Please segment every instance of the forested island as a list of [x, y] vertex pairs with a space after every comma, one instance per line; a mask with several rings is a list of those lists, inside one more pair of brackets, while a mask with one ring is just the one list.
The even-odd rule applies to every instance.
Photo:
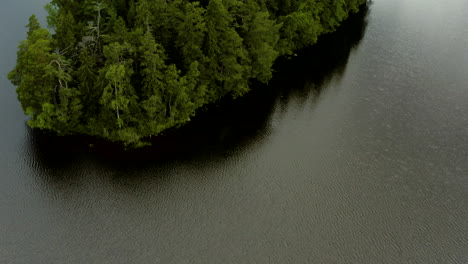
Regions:
[[272, 78], [274, 61], [280, 56], [290, 56], [297, 50], [315, 43], [320, 35], [333, 32], [349, 14], [357, 12], [366, 0], [170, 0], [54, 0], [46, 6], [48, 29], [42, 27], [34, 15], [29, 19], [27, 39], [20, 43], [17, 54], [17, 64], [8, 77], [17, 88], [18, 98], [25, 113], [31, 117], [28, 123], [30, 127], [54, 131], [60, 135], [71, 134], [86, 134], [136, 147], [148, 144], [148, 139], [167, 129], [186, 123], [201, 107], [227, 97], [239, 97], [248, 92], [250, 83], [255, 80], [266, 83]]

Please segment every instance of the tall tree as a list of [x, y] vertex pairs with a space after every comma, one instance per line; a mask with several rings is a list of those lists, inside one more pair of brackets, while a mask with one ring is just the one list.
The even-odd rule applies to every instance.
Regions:
[[164, 90], [166, 87], [164, 86], [165, 76], [164, 76], [166, 67], [165, 60], [166, 56], [163, 47], [155, 41], [150, 32], [147, 32], [141, 39], [141, 45], [139, 50], [141, 55], [141, 66], [143, 67], [142, 74], [143, 80], [142, 84], [143, 86], [142, 105], [148, 120], [148, 122], [141, 123], [149, 135], [156, 135], [166, 127], [166, 107], [163, 102]]
[[56, 18], [56, 26], [54, 38], [56, 42], [56, 47], [62, 52], [72, 52], [77, 42], [75, 35], [76, 28], [76, 23], [74, 18], [71, 12], [69, 10], [68, 12], [61, 8]]
[[203, 7], [201, 7], [197, 1], [193, 3], [188, 3], [184, 6], [184, 10], [183, 20], [177, 28], [177, 37], [175, 44], [180, 50], [180, 56], [186, 69], [188, 70], [192, 62], [196, 61], [201, 62], [206, 62], [207, 59], [202, 50], [207, 31], [204, 15], [206, 11]]
[[249, 26], [248, 31], [244, 39], [250, 55], [252, 63], [252, 77], [264, 82], [266, 82], [272, 78], [272, 70], [273, 64], [279, 54], [279, 52], [275, 49], [279, 40], [279, 30], [282, 26], [281, 24], [277, 25], [274, 20], [270, 20], [268, 12], [257, 12], [255, 15], [253, 20]]
[[114, 111], [115, 115], [116, 124], [118, 128], [122, 128], [128, 124], [128, 122], [133, 121], [130, 104], [136, 104], [137, 97], [134, 93], [134, 91], [130, 81], [133, 73], [131, 55], [133, 52], [133, 48], [126, 43], [122, 44], [114, 42], [104, 47], [104, 54], [107, 60], [106, 65], [101, 71], [105, 78], [107, 83], [101, 97], [101, 104], [108, 109]]
[[17, 65], [14, 70], [9, 73], [9, 79], [13, 81], [17, 86], [18, 98], [25, 113], [33, 118], [30, 124], [34, 124], [34, 118], [41, 114], [44, 104], [54, 104], [55, 84], [53, 78], [47, 75], [46, 68], [52, 60], [51, 34], [46, 29], [38, 27], [35, 19], [33, 16], [30, 20], [28, 38], [25, 42], [23, 42], [20, 48]]
[[47, 21], [54, 34], [41, 27], [36, 17], [31, 15], [27, 28], [27, 39], [20, 43], [17, 53], [17, 64], [8, 77], [17, 88], [18, 98], [25, 112], [32, 117], [29, 123], [32, 127], [55, 130], [61, 134], [72, 133], [83, 133], [138, 146], [144, 143], [146, 137], [159, 134], [164, 130], [185, 123], [202, 106], [227, 96], [238, 97], [248, 92], [251, 78], [266, 82], [272, 78], [273, 64], [278, 56], [292, 54], [298, 49], [315, 43], [320, 35], [331, 32], [366, 0], [174, 0], [52, 0], [46, 7], [48, 14]]
[[203, 78], [211, 79], [210, 83], [209, 92], [214, 100], [225, 95], [230, 92], [233, 96], [239, 96], [248, 91], [248, 74], [250, 71], [250, 67], [245, 47], [243, 46], [242, 39], [231, 25], [233, 20], [221, 0], [211, 0], [208, 5], [205, 19], [207, 26], [207, 34], [204, 51], [209, 60], [206, 67]]

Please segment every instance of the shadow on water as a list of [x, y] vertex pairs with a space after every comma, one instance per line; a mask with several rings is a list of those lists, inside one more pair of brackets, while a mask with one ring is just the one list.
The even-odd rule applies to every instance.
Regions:
[[323, 36], [316, 45], [302, 50], [292, 57], [279, 59], [275, 67], [276, 72], [269, 85], [253, 84], [253, 91], [242, 98], [235, 100], [227, 100], [202, 112], [188, 124], [183, 127], [165, 134], [153, 140], [153, 146], [136, 150], [124, 150], [118, 146], [87, 137], [75, 136], [61, 137], [53, 136], [41, 131], [29, 129], [26, 145], [26, 159], [31, 159], [37, 173], [47, 183], [59, 186], [68, 182], [74, 177], [81, 177], [78, 172], [87, 167], [89, 172], [95, 169], [110, 171], [113, 176], [126, 178], [139, 177], [139, 172], [148, 170], [165, 171], [178, 164], [191, 164], [198, 167], [208, 166], [225, 161], [234, 155], [240, 155], [264, 143], [272, 129], [270, 120], [275, 108], [286, 105], [293, 100], [300, 103], [309, 100], [318, 100], [321, 90], [331, 80], [339, 79], [343, 74], [352, 50], [357, 47], [364, 35], [367, 24], [368, 7], [359, 13], [351, 16], [335, 33]]

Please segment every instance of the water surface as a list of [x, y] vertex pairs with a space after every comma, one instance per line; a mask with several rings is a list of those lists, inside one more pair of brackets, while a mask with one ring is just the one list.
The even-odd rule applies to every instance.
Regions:
[[0, 263], [468, 263], [468, 8], [468, 2], [461, 0], [375, 0], [368, 11], [352, 18], [339, 32], [323, 38], [315, 47], [299, 52], [297, 57], [279, 62], [275, 77], [268, 86], [258, 86], [254, 92], [240, 100], [213, 107], [185, 128], [155, 140], [153, 148], [127, 152], [88, 138], [59, 138], [28, 129], [13, 88], [5, 76], [14, 64], [17, 43], [26, 36], [24, 26], [30, 13], [36, 13], [44, 20], [43, 6], [47, 0], [4, 0], [0, 12], [0, 204]]

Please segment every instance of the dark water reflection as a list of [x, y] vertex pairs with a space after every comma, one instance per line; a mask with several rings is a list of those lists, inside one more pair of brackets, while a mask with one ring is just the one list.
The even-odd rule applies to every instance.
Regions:
[[[268, 85], [254, 84], [255, 90], [245, 97], [235, 101], [227, 101], [202, 113], [188, 125], [154, 140], [152, 147], [130, 151], [86, 137], [57, 137], [24, 127], [24, 117], [14, 99], [13, 87], [2, 79], [0, 113], [2, 133], [0, 146], [0, 263], [468, 263], [468, 139], [468, 74], [468, 20], [465, 15], [468, 5], [462, 0], [451, 0], [449, 6], [434, 0], [383, 0], [374, 2], [371, 8], [353, 17], [337, 32], [321, 39], [320, 43], [278, 63], [275, 78]], [[13, 62], [10, 55], [1, 67], [2, 73], [7, 72]], [[26, 10], [18, 0], [7, 4], [12, 9]], [[13, 44], [1, 43], [2, 47], [13, 49], [17, 40]]]
[[169, 166], [173, 163], [195, 162], [209, 166], [213, 163], [219, 163], [249, 149], [262, 144], [268, 137], [272, 128], [271, 118], [274, 111], [278, 109], [280, 111], [292, 101], [300, 105], [318, 100], [321, 91], [331, 79], [339, 80], [345, 69], [350, 54], [363, 37], [367, 23], [367, 8], [358, 14], [353, 16], [335, 33], [323, 37], [317, 45], [303, 50], [294, 56], [280, 59], [275, 68], [276, 74], [268, 86], [258, 83], [252, 84], [254, 90], [246, 96], [235, 101], [229, 100], [208, 107], [206, 112], [202, 111], [192, 122], [184, 127], [169, 132], [165, 135], [152, 141], [152, 146], [135, 150], [125, 150], [121, 147], [86, 137], [57, 137], [39, 130], [28, 129], [29, 134], [26, 138], [26, 150], [34, 156], [36, 170], [68, 175], [75, 169], [76, 164], [97, 161], [102, 166], [108, 166], [119, 171], [123, 169], [138, 170], [164, 166]]
[[253, 92], [242, 99], [224, 102], [217, 106], [212, 106], [198, 117], [190, 124], [153, 141], [153, 147], [130, 151], [85, 137], [56, 137], [40, 131], [28, 129], [29, 134], [26, 138], [24, 157], [34, 162], [30, 163], [39, 184], [46, 195], [69, 197], [71, 193], [86, 191], [92, 181], [98, 190], [104, 184], [117, 195], [124, 193], [134, 196], [138, 196], [154, 187], [161, 188], [174, 182], [173, 168], [186, 167], [201, 173], [190, 173], [183, 178], [188, 184], [195, 181], [201, 184], [205, 181], [216, 181], [211, 177], [229, 177], [229, 173], [225, 175], [206, 175], [203, 171], [215, 167], [229, 166], [232, 160], [261, 148], [262, 144], [268, 144], [268, 139], [272, 130], [272, 116], [275, 111], [281, 114], [292, 100], [299, 105], [318, 100], [321, 91], [331, 79], [338, 80], [344, 72], [350, 54], [363, 37], [367, 23], [367, 9], [354, 16], [337, 32], [321, 39], [318, 45], [299, 52], [298, 56], [288, 59], [284, 59], [277, 64], [275, 77], [268, 86], [257, 84]]

